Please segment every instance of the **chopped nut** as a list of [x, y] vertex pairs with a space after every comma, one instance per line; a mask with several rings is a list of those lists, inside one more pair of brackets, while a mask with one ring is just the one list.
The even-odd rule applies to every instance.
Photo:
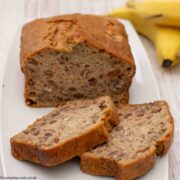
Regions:
[[46, 135], [47, 137], [52, 136], [52, 133], [45, 133], [45, 137]]
[[45, 70], [44, 73], [47, 77], [51, 77], [55, 74], [53, 72], [49, 70]]
[[40, 132], [38, 131], [36, 131], [32, 134], [36, 136], [39, 135]]

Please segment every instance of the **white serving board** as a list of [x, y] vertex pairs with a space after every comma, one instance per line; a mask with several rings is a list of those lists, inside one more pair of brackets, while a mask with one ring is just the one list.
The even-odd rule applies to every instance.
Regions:
[[[0, 139], [0, 148], [2, 163], [3, 172], [3, 176], [15, 176], [19, 177], [26, 176], [35, 177], [41, 180], [54, 180], [58, 179], [69, 180], [112, 180], [116, 178], [112, 177], [101, 177], [88, 175], [80, 171], [79, 166], [79, 160], [80, 159], [76, 158], [60, 165], [52, 168], [47, 168], [31, 163], [14, 159], [11, 155], [10, 142], [10, 138], [17, 133], [33, 122], [36, 118], [40, 117], [45, 114], [51, 110], [51, 108], [30, 108], [25, 105], [24, 100], [23, 94], [24, 82], [24, 76], [20, 69], [19, 53], [20, 37], [21, 26], [19, 26], [19, 31], [12, 44], [7, 61], [4, 77], [3, 84], [3, 88], [1, 89], [0, 116]], [[130, 103], [141, 103], [148, 102], [160, 99], [158, 87], [148, 58], [144, 48], [137, 34], [132, 26], [129, 22], [122, 20], [123, 24], [124, 24], [129, 37], [129, 41], [133, 55], [134, 56], [137, 68], [136, 73], [130, 91]], [[146, 175], [138, 179], [145, 180], [168, 180], [168, 155], [162, 158], [158, 158], [156, 163], [153, 169], [149, 171]]]

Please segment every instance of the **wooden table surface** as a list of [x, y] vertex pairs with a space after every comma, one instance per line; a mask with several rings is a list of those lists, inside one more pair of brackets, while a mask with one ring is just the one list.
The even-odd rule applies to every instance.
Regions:
[[[22, 22], [24, 18], [32, 18], [43, 17], [66, 13], [75, 13], [73, 12], [103, 14], [123, 5], [127, 0], [0, 0], [0, 82], [2, 86], [2, 77], [4, 69], [5, 63], [13, 38], [17, 31], [18, 24]], [[180, 64], [174, 68], [169, 70], [161, 68], [157, 62], [157, 58], [155, 52], [154, 46], [147, 40], [141, 36], [141, 39], [146, 49], [151, 63], [156, 77], [158, 82], [161, 96], [162, 99], [166, 100], [169, 104], [175, 120], [175, 135], [174, 142], [169, 154], [169, 162], [170, 166], [169, 171], [169, 180], [180, 180]], [[1, 165], [0, 167], [0, 177], [2, 174]]]

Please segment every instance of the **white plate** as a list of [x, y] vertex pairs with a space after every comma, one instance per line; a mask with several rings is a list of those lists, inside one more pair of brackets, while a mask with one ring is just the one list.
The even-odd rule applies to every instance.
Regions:
[[[45, 114], [51, 110], [50, 108], [28, 108], [25, 104], [23, 95], [24, 77], [20, 69], [19, 56], [19, 47], [20, 31], [12, 45], [12, 46], [7, 63], [4, 76], [4, 84], [2, 89], [1, 114], [1, 141], [1, 154], [3, 170], [3, 176], [19, 176], [17, 177], [25, 176], [35, 176], [39, 179], [44, 180], [51, 180], [55, 179], [72, 180], [72, 179], [77, 180], [96, 180], [94, 179], [103, 180], [111, 180], [115, 178], [109, 177], [98, 177], [85, 174], [80, 171], [79, 166], [79, 160], [78, 158], [71, 160], [56, 167], [50, 168], [45, 168], [35, 164], [14, 159], [11, 155], [10, 147], [10, 143], [9, 141], [10, 137], [17, 133], [33, 122], [37, 118]], [[126, 21], [122, 21], [126, 28], [129, 38], [130, 45], [136, 62], [137, 67], [137, 71], [130, 90], [130, 103], [140, 103], [147, 102], [155, 100], [160, 99], [159, 93], [153, 72], [147, 56], [145, 51], [135, 31], [130, 23]], [[168, 180], [168, 157], [166, 156], [162, 158], [159, 158], [154, 168], [150, 171], [143, 177], [140, 178], [146, 180]]]

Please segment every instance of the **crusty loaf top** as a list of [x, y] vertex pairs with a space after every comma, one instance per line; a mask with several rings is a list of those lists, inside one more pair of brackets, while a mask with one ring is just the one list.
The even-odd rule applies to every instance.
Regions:
[[116, 20], [110, 17], [90, 15], [71, 14], [73, 15], [67, 15], [52, 17], [51, 18], [37, 19], [27, 24], [23, 27], [21, 39], [21, 66], [31, 56], [36, 53], [44, 49], [56, 49], [62, 51], [71, 51], [74, 46], [79, 43], [87, 43], [100, 49], [104, 50], [109, 53], [134, 66], [134, 61], [129, 47], [128, 42], [127, 36], [123, 25]]

